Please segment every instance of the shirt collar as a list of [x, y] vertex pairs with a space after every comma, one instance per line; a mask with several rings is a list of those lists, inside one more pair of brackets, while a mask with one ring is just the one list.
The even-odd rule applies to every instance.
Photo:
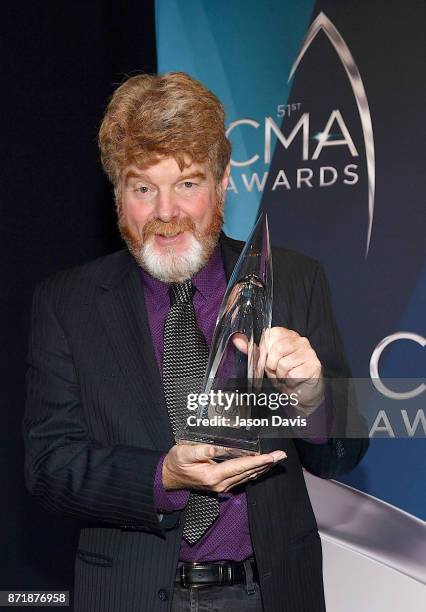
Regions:
[[197, 291], [206, 299], [217, 293], [219, 287], [220, 287], [225, 276], [220, 247], [218, 243], [206, 265], [193, 276], [192, 282]]

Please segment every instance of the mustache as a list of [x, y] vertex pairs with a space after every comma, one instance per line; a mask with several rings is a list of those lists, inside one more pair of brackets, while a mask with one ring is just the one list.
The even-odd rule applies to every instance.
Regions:
[[191, 218], [187, 217], [179, 220], [172, 220], [168, 222], [164, 222], [158, 219], [152, 219], [145, 224], [142, 230], [141, 236], [143, 243], [152, 236], [156, 234], [160, 234], [166, 237], [169, 237], [181, 232], [190, 231], [195, 233], [196, 229], [195, 223]]

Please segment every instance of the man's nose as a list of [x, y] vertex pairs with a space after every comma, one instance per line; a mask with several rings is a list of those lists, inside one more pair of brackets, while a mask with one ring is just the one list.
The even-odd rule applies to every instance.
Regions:
[[165, 222], [169, 221], [178, 215], [178, 205], [176, 199], [175, 194], [169, 191], [161, 192], [157, 193], [156, 212], [156, 217]]

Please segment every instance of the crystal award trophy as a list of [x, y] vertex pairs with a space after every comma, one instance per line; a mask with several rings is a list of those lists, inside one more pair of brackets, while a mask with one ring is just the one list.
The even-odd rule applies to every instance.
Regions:
[[266, 213], [261, 213], [236, 264], [230, 279], [219, 311], [204, 380], [193, 412], [188, 412], [187, 425], [176, 435], [177, 443], [209, 443], [224, 447], [224, 458], [261, 452], [258, 432], [253, 422], [257, 417], [256, 396], [262, 385], [267, 351], [265, 332], [271, 326], [273, 287], [272, 258]]

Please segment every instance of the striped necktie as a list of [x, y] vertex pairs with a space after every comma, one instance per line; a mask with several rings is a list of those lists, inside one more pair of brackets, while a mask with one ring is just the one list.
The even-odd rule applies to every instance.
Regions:
[[[164, 335], [163, 381], [167, 408], [174, 436], [184, 426], [189, 413], [187, 409], [187, 398], [189, 393], [199, 393], [207, 362], [209, 351], [204, 337], [197, 324], [195, 311], [192, 300], [193, 290], [191, 279], [181, 283], [174, 283], [170, 285], [169, 293], [171, 302], [171, 306], [165, 322]], [[189, 498], [183, 534], [184, 539], [192, 546], [202, 537], [219, 515], [219, 503], [217, 494], [193, 491]]]

